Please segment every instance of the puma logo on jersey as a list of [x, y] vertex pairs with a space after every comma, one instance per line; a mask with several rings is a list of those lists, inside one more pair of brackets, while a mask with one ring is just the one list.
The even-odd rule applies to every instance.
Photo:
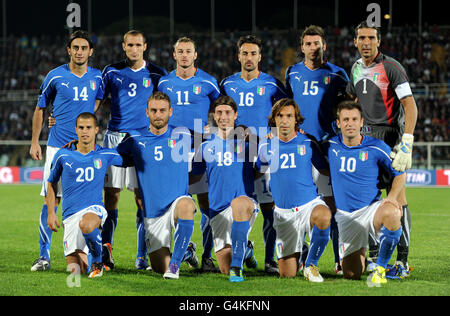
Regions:
[[68, 166], [72, 169], [73, 161], [70, 165], [68, 162], [64, 162], [66, 163], [64, 164]]
[[61, 85], [66, 86], [68, 89], [69, 87], [69, 82], [66, 83], [62, 82], [61, 81]]
[[146, 148], [146, 142], [138, 142], [138, 144], [144, 146], [142, 147]]
[[230, 88], [230, 90], [232, 90], [235, 94], [237, 90], [237, 89], [238, 88]]
[[335, 154], [337, 158], [338, 154], [339, 150], [332, 149], [332, 150]]
[[300, 82], [302, 77], [303, 76], [298, 77], [298, 76], [293, 77]]
[[173, 87], [169, 87], [171, 88], [167, 87], [167, 90], [171, 92], [173, 92], [172, 89], [173, 91]]
[[115, 79], [120, 82], [122, 84], [123, 79], [117, 78]]

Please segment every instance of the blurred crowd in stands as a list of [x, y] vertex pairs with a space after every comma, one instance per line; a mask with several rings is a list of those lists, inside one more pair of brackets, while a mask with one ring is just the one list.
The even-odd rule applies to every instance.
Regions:
[[[45, 35], [38, 37], [29, 37], [22, 35], [9, 37], [1, 47], [0, 62], [0, 140], [30, 140], [33, 110], [36, 103], [36, 99], [23, 102], [9, 102], [1, 92], [19, 90], [38, 90], [48, 71], [68, 61], [64, 38]], [[424, 27], [420, 36], [416, 26], [405, 25], [382, 35], [380, 51], [398, 60], [405, 68], [413, 88], [427, 84], [446, 84], [450, 86], [450, 65], [448, 56], [450, 49], [450, 27], [428, 26]], [[241, 69], [237, 59], [236, 43], [240, 36], [248, 34], [232, 31], [218, 34], [211, 40], [210, 34], [188, 35], [196, 41], [198, 54], [197, 66], [212, 75], [219, 81]], [[441, 90], [415, 96], [419, 111], [419, 115], [415, 133], [415, 141], [430, 142], [449, 141], [450, 91]], [[301, 60], [298, 47], [300, 31], [261, 30], [258, 34], [263, 41], [261, 70], [284, 81], [285, 68]], [[349, 73], [352, 65], [359, 56], [353, 42], [353, 29], [345, 27], [340, 28], [326, 27], [327, 41], [326, 59], [333, 63], [342, 67]], [[124, 54], [121, 46], [122, 34], [112, 36], [92, 35], [95, 49], [90, 65], [102, 70], [106, 65], [124, 58]], [[167, 35], [148, 35], [148, 48], [146, 52], [148, 60], [171, 71], [176, 67], [172, 56], [173, 44], [177, 37], [170, 40]], [[433, 147], [433, 159], [450, 160], [450, 147]], [[415, 162], [422, 163], [426, 160], [426, 147], [415, 147]], [[108, 109], [101, 109], [98, 114], [103, 130], [106, 129], [109, 114]], [[41, 134], [41, 139], [46, 139], [48, 130], [45, 126]]]

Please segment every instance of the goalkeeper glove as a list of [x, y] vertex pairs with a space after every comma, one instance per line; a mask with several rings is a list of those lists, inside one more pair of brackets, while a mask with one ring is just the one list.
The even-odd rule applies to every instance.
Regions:
[[408, 134], [404, 133], [400, 143], [394, 147], [390, 155], [391, 158], [393, 159], [392, 166], [395, 170], [403, 172], [404, 171], [411, 168], [412, 164], [412, 150], [414, 138], [413, 134]]

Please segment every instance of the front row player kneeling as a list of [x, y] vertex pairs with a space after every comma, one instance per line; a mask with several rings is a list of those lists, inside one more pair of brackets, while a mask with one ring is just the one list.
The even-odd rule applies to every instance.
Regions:
[[[102, 254], [102, 240], [100, 230], [107, 216], [102, 200], [102, 189], [106, 171], [109, 165], [122, 166], [123, 158], [114, 149], [105, 149], [95, 144], [96, 135], [99, 130], [97, 119], [92, 113], [80, 113], [76, 120], [76, 132], [79, 140], [75, 150], [63, 148], [56, 153], [53, 160], [45, 199], [50, 210], [55, 206], [56, 186], [61, 177], [63, 197], [62, 207], [63, 211], [64, 237], [64, 252], [69, 268], [73, 270], [73, 264], [78, 264], [81, 273], [85, 273], [88, 268], [88, 251], [92, 256], [92, 264], [90, 268], [89, 278], [101, 277], [103, 273]], [[55, 212], [49, 212], [48, 225], [52, 231], [56, 232], [60, 225]]]
[[[336, 216], [339, 232], [340, 255], [342, 259], [342, 267], [345, 278], [359, 280], [365, 268], [365, 257], [369, 236], [380, 239], [380, 248], [376, 267], [369, 277], [368, 281], [374, 284], [387, 283], [385, 270], [402, 233], [401, 222], [401, 209], [397, 201], [397, 197], [405, 183], [406, 174], [393, 170], [390, 155], [391, 149], [382, 141], [372, 137], [360, 135], [363, 122], [361, 106], [357, 103], [352, 101], [344, 101], [339, 104], [337, 114], [337, 124], [342, 134], [328, 140], [327, 147], [332, 184], [337, 210]], [[377, 188], [379, 168], [385, 169], [395, 177], [392, 185], [392, 189], [384, 200], [380, 200], [381, 191]]]
[[209, 188], [208, 196], [209, 202], [209, 214], [216, 255], [221, 273], [230, 275], [230, 282], [244, 282], [242, 271], [244, 260], [247, 267], [256, 268], [256, 260], [253, 254], [253, 244], [247, 239], [258, 212], [258, 205], [253, 198], [254, 186], [254, 176], [253, 161], [249, 155], [251, 145], [245, 141], [243, 135], [236, 135], [235, 124], [238, 115], [236, 104], [232, 98], [227, 96], [221, 96], [213, 103], [211, 107], [217, 127], [217, 132], [212, 135], [211, 139], [202, 143], [195, 155], [193, 161], [191, 182], [199, 181], [206, 171]]
[[325, 203], [318, 195], [312, 176], [312, 164], [321, 172], [327, 174], [327, 163], [322, 157], [317, 143], [307, 136], [298, 132], [298, 127], [304, 120], [295, 101], [291, 99], [284, 98], [275, 103], [269, 118], [269, 126], [273, 128], [276, 135], [259, 146], [257, 165], [259, 169], [268, 164], [270, 172], [270, 186], [275, 205], [274, 214], [274, 227], [277, 233], [276, 246], [280, 277], [295, 277], [299, 268], [299, 261], [306, 232], [310, 239], [310, 249], [305, 264], [304, 277], [311, 282], [324, 282], [319, 272], [318, 262], [329, 240], [330, 231], [331, 211]]

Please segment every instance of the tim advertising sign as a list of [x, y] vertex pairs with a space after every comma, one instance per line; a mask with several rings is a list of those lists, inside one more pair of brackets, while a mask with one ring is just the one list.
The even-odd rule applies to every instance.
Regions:
[[435, 170], [428, 170], [412, 169], [407, 171], [407, 173], [406, 184], [409, 185], [413, 186], [415, 185], [419, 186], [436, 185], [436, 179]]

